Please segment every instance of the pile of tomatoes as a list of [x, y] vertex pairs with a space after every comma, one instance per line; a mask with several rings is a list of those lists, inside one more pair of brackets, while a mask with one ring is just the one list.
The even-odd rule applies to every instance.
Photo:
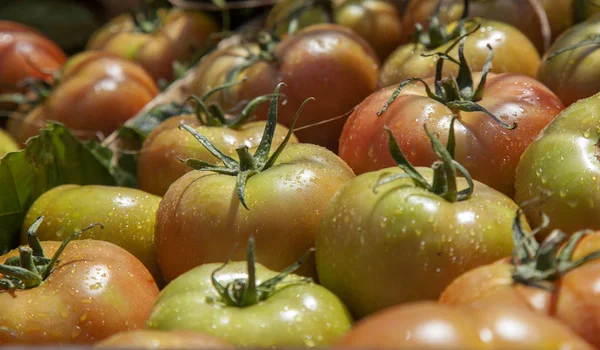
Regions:
[[41, 31], [17, 22], [0, 20], [0, 185], [0, 344], [85, 344], [102, 347], [179, 348], [288, 347], [591, 349], [600, 347], [600, 64], [600, 2], [585, 0], [281, 0], [257, 17], [244, 17], [244, 1], [220, 2], [140, 0], [122, 4], [131, 10], [112, 18], [90, 36], [84, 49], [69, 56]]

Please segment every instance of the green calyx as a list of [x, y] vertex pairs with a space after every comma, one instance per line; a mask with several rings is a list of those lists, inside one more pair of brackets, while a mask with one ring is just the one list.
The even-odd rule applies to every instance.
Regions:
[[562, 54], [576, 49], [581, 47], [590, 46], [596, 46], [600, 45], [600, 34], [592, 33], [585, 39], [576, 44], [560, 49], [556, 51], [549, 55], [546, 59], [547, 62], [551, 61], [554, 58]]
[[[426, 57], [431, 56], [438, 56], [434, 85], [434, 92], [422, 78], [411, 78], [403, 81], [393, 93], [390, 98], [377, 114], [377, 116], [381, 116], [395, 100], [399, 95], [404, 87], [411, 83], [416, 81], [422, 83], [425, 87], [427, 96], [448, 107], [457, 117], [460, 111], [467, 112], [482, 112], [486, 114], [503, 127], [510, 130], [514, 129], [518, 126], [516, 122], [511, 125], [506, 124], [478, 103], [483, 97], [486, 80], [492, 66], [493, 50], [489, 44], [487, 46], [490, 51], [483, 67], [481, 79], [477, 87], [474, 84], [471, 71], [464, 55], [464, 45], [465, 37], [462, 37], [458, 48], [459, 59], [457, 60], [447, 54], [452, 48], [451, 46], [446, 53], [438, 53], [431, 55], [422, 55]], [[447, 60], [460, 66], [457, 78], [451, 75], [446, 78], [442, 78], [443, 64]]]
[[[195, 101], [196, 105], [195, 113], [199, 121], [202, 125], [214, 127], [225, 127], [234, 129], [238, 128], [250, 120], [253, 116], [255, 111], [261, 103], [266, 102], [273, 98], [273, 94], [269, 94], [257, 97], [247, 103], [243, 109], [233, 118], [227, 117], [225, 112], [216, 104], [207, 105], [206, 100], [218, 91], [224, 90], [232, 86], [240, 84], [242, 82], [234, 82], [218, 86], [204, 94], [201, 98], [193, 95], [188, 98], [181, 107], [181, 112], [185, 113], [190, 101]], [[286, 96], [282, 95], [283, 99]]]
[[[18, 88], [25, 88], [26, 92], [24, 93], [18, 93], [0, 94], [0, 103], [5, 102], [14, 103], [20, 106], [23, 106], [30, 110], [41, 104], [50, 96], [55, 86], [59, 83], [60, 73], [58, 72], [50, 72], [42, 71], [42, 73], [52, 75], [55, 81], [51, 83], [41, 78], [27, 78], [17, 85]], [[36, 69], [31, 62], [31, 66]]]
[[448, 31], [448, 28], [446, 24], [442, 24], [440, 20], [440, 16], [443, 0], [439, 0], [435, 11], [429, 22], [428, 28], [426, 31], [420, 23], [415, 24], [415, 35], [414, 33], [415, 44], [420, 44], [424, 46], [429, 50], [432, 50], [452, 41], [461, 36], [465, 30], [465, 25], [469, 12], [469, 0], [464, 0], [464, 8], [459, 23], [452, 31]]
[[[214, 271], [211, 276], [213, 285], [217, 291], [222, 301], [229, 306], [244, 307], [254, 305], [265, 300], [277, 292], [277, 286], [280, 285], [287, 276], [297, 270], [314, 250], [314, 248], [308, 251], [296, 262], [274, 277], [267, 280], [257, 285], [256, 280], [256, 270], [254, 252], [254, 239], [251, 235], [248, 242], [247, 253], [247, 276], [233, 280], [224, 286], [217, 279], [216, 275], [220, 271], [228, 264], [230, 259], [223, 265]], [[311, 278], [304, 278], [290, 283], [307, 283], [311, 282]]]
[[[386, 125], [385, 130], [387, 131], [389, 140], [388, 142], [390, 153], [395, 162], [405, 173], [391, 175], [383, 173], [373, 189], [374, 193], [378, 187], [402, 178], [408, 178], [412, 179], [415, 185], [439, 196], [450, 202], [464, 201], [470, 198], [473, 192], [474, 186], [473, 180], [467, 170], [461, 165], [453, 159], [455, 141], [449, 137], [448, 144], [445, 148], [438, 139], [424, 126], [425, 131], [430, 140], [432, 147], [441, 160], [436, 162], [431, 166], [434, 172], [432, 184], [430, 183], [418, 172], [405, 156], [401, 150], [390, 129]], [[458, 191], [456, 179], [458, 170], [465, 178], [468, 184], [468, 188]], [[454, 118], [451, 123], [451, 130], [453, 130]]]
[[236, 191], [239, 199], [243, 206], [248, 209], [245, 198], [245, 189], [247, 181], [253, 176], [267, 170], [272, 167], [287, 145], [292, 135], [295, 124], [300, 113], [306, 103], [314, 98], [309, 98], [304, 101], [296, 113], [288, 132], [284, 139], [277, 149], [270, 155], [272, 145], [277, 124], [277, 108], [278, 104], [280, 87], [285, 84], [279, 83], [275, 89], [274, 93], [271, 97], [267, 120], [260, 144], [253, 155], [251, 155], [247, 146], [243, 146], [236, 149], [239, 159], [239, 161], [228, 156], [216, 148], [216, 146], [193, 128], [184, 124], [179, 127], [191, 133], [208, 151], [222, 162], [223, 166], [216, 165], [197, 159], [178, 159], [194, 169], [204, 171], [210, 171], [226, 175], [237, 176]]
[[[293, 9], [283, 18], [278, 21], [274, 26], [275, 31], [281, 23], [288, 23], [287, 28], [287, 35], [294, 35], [300, 28], [300, 21], [303, 15], [308, 11], [314, 9], [320, 10], [327, 23], [334, 23], [334, 9], [332, 0], [303, 0], [299, 5]], [[276, 31], [270, 34], [276, 36]]]
[[93, 224], [82, 230], [75, 232], [66, 238], [51, 259], [45, 258], [43, 248], [38, 238], [36, 233], [44, 218], [40, 216], [31, 226], [28, 230], [28, 246], [23, 246], [19, 247], [19, 256], [12, 257], [7, 259], [4, 264], [0, 264], [0, 272], [4, 277], [0, 279], [0, 290], [5, 290], [28, 289], [36, 287], [43, 283], [53, 270], [60, 256], [70, 241], [85, 231], [98, 226], [103, 229], [103, 225], [98, 223]]
[[161, 19], [158, 15], [158, 9], [170, 6], [170, 3], [166, 0], [143, 0], [138, 7], [131, 12], [131, 16], [134, 23], [135, 29], [138, 32], [149, 34], [153, 33], [161, 27], [162, 23]]
[[553, 230], [550, 234], [541, 244], [535, 239], [535, 235], [547, 227], [549, 222], [548, 217], [542, 213], [543, 220], [542, 224], [530, 232], [525, 232], [521, 220], [525, 212], [521, 207], [517, 212], [513, 225], [513, 236], [515, 243], [515, 248], [513, 252], [511, 261], [514, 266], [512, 277], [514, 282], [550, 291], [556, 288], [553, 282], [557, 281], [560, 277], [587, 262], [600, 258], [600, 251], [594, 252], [576, 260], [571, 259], [579, 242], [588, 234], [592, 234], [593, 230], [578, 231], [569, 237], [559, 229]]

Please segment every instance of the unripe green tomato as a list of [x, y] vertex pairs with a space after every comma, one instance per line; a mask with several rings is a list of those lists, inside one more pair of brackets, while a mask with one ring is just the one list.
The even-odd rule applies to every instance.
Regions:
[[515, 199], [519, 202], [542, 196], [544, 192], [551, 195], [540, 205], [538, 210], [528, 211], [528, 218], [534, 226], [542, 222], [540, 212], [549, 216], [549, 229], [542, 231], [546, 234], [557, 228], [569, 234], [585, 229], [600, 230], [600, 112], [600, 93], [589, 98], [581, 100], [573, 104], [556, 117], [541, 133], [535, 141], [531, 143], [523, 154], [517, 168], [515, 183], [516, 192]]
[[86, 186], [70, 185], [61, 185], [46, 192], [36, 200], [27, 213], [20, 238], [23, 243], [27, 243], [27, 230], [39, 216], [44, 216], [44, 220], [36, 233], [40, 240], [61, 241], [78, 229], [82, 229], [94, 223], [100, 223], [104, 224], [104, 229], [97, 227], [83, 232], [77, 239], [91, 239], [107, 241], [122, 247], [141, 261], [149, 270], [159, 285], [163, 283], [156, 259], [154, 244], [154, 233], [155, 215], [161, 198], [136, 189], [115, 187], [90, 185]]
[[[309, 347], [330, 345], [350, 330], [352, 320], [346, 308], [336, 295], [325, 288], [311, 282], [302, 281], [301, 277], [293, 274], [287, 276], [270, 297], [256, 304], [243, 307], [229, 306], [222, 301], [211, 280], [211, 274], [223, 264], [213, 263], [197, 267], [181, 275], [170, 283], [163, 289], [148, 318], [147, 327], [151, 329], [172, 330], [187, 330], [201, 332], [221, 338], [236, 346], [265, 348], [270, 347]], [[215, 275], [223, 286], [239, 278], [247, 276], [247, 262], [231, 262]], [[256, 263], [256, 285], [279, 274]]]
[[10, 135], [9, 133], [2, 129], [0, 129], [0, 160], [5, 155], [10, 152], [17, 151], [19, 148], [17, 144], [14, 140]]
[[[450, 202], [439, 196], [415, 185], [411, 178], [403, 178], [381, 186], [374, 192], [373, 188], [382, 176], [404, 174], [400, 168], [396, 167], [362, 174], [350, 181], [337, 192], [326, 208], [316, 242], [316, 261], [320, 283], [340, 297], [356, 317], [362, 317], [390, 306], [403, 303], [424, 300], [436, 300], [444, 289], [455, 278], [469, 270], [510, 255], [513, 249], [512, 224], [518, 206], [507, 196], [475, 180], [474, 191], [470, 198], [456, 202]], [[430, 184], [434, 171], [419, 167], [418, 170]], [[464, 178], [457, 178], [457, 186], [460, 191], [468, 185]]]

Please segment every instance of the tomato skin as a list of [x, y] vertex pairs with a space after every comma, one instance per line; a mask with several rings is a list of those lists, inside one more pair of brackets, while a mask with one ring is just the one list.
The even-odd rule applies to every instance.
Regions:
[[[489, 304], [512, 305], [522, 308], [526, 308], [559, 320], [588, 342], [596, 347], [600, 346], [600, 327], [598, 326], [600, 318], [600, 292], [597, 287], [600, 283], [600, 264], [597, 260], [591, 261], [568, 272], [556, 281], [557, 288], [555, 293], [545, 290], [520, 284], [514, 284], [512, 276], [514, 267], [507, 258], [497, 263], [477, 268], [462, 275], [452, 282], [442, 294], [440, 298], [441, 303], [453, 305], [468, 304], [475, 302]], [[578, 244], [573, 256], [573, 262], [589, 254], [600, 250], [600, 231], [586, 237]]]
[[23, 143], [30, 137], [37, 135], [40, 128], [45, 127], [45, 122], [49, 120], [60, 122], [72, 130], [75, 135], [82, 139], [88, 139], [96, 137], [98, 132], [107, 136], [133, 116], [158, 93], [158, 88], [149, 75], [140, 67], [133, 63], [105, 53], [87, 51], [74, 56], [65, 64], [60, 84], [56, 87], [44, 102], [28, 113], [24, 119], [12, 125], [11, 131], [19, 143]]
[[558, 38], [544, 57], [538, 71], [537, 79], [551, 89], [567, 106], [581, 99], [589, 97], [600, 91], [600, 84], [596, 78], [600, 72], [600, 65], [596, 63], [600, 57], [600, 50], [592, 46], [581, 47], [559, 55], [548, 61], [548, 57], [557, 51], [579, 43], [600, 33], [600, 17], [594, 17], [569, 29]]
[[[89, 344], [103, 339], [121, 331], [141, 329], [159, 292], [153, 278], [141, 262], [122, 248], [105, 241], [83, 240], [71, 242], [64, 251], [57, 266], [44, 283], [35, 288], [10, 292], [0, 292], [0, 306], [3, 311], [0, 315], [0, 326], [5, 327], [14, 332], [15, 338], [7, 332], [0, 332], [0, 344]], [[52, 256], [61, 243], [52, 241], [41, 242], [47, 256]], [[7, 257], [19, 256], [16, 248], [0, 259], [3, 263]]]
[[[256, 257], [258, 262], [273, 270], [282, 270], [313, 246], [324, 208], [337, 189], [355, 176], [345, 163], [334, 154], [321, 147], [308, 144], [290, 144], [284, 150], [273, 167], [250, 178], [246, 184], [245, 197], [249, 210], [243, 207], [235, 193], [236, 177], [208, 172], [195, 171], [188, 173], [172, 184], [161, 202], [157, 213], [155, 238], [158, 262], [165, 279], [169, 281], [198, 265], [225, 260], [235, 244], [245, 242], [252, 233], [257, 241]], [[317, 277], [312, 256], [298, 271], [299, 274]], [[244, 256], [242, 249], [237, 249], [231, 259], [243, 260]]]
[[[507, 130], [482, 112], [459, 112], [459, 119], [455, 124], [456, 146], [455, 159], [468, 169], [473, 178], [512, 197], [514, 193], [515, 172], [520, 156], [539, 133], [564, 107], [561, 101], [547, 88], [535, 80], [526, 76], [514, 74], [489, 74], [482, 100], [477, 102], [509, 125], [516, 121], [519, 125], [513, 130]], [[357, 174], [389, 167], [395, 165], [388, 151], [388, 136], [383, 127], [387, 125], [392, 131], [408, 160], [415, 166], [430, 166], [437, 158], [423, 129], [424, 122], [445, 144], [453, 111], [427, 96], [422, 84], [413, 83], [405, 87], [399, 96], [382, 116], [377, 117], [376, 113], [380, 111], [396, 87], [385, 88], [366, 98], [354, 111], [347, 121], [340, 139], [339, 154]], [[477, 83], [480, 79], [480, 73], [474, 73], [473, 80]], [[425, 80], [433, 88], [433, 78]]]
[[420, 302], [390, 308], [366, 318], [359, 322], [347, 336], [336, 345], [343, 347], [355, 347], [409, 349], [560, 349], [594, 349], [566, 327], [559, 323], [531, 312], [518, 308], [493, 305], [452, 307], [431, 302]]
[[[474, 22], [481, 24], [481, 28], [466, 38], [464, 49], [464, 53], [470, 68], [474, 71], [482, 71], [484, 64], [489, 53], [488, 44], [494, 49], [491, 73], [518, 73], [535, 77], [540, 61], [540, 57], [535, 48], [528, 39], [515, 28], [501, 22], [478, 18]], [[429, 50], [422, 44], [407, 44], [399, 47], [389, 56], [383, 64], [378, 86], [383, 87], [400, 83], [405, 80], [413, 77], [428, 78], [435, 75], [437, 57], [424, 57], [420, 54], [432, 54], [445, 51], [452, 45], [454, 40], [439, 47]], [[458, 72], [458, 65], [450, 64], [444, 64], [443, 77], [451, 73], [456, 77]], [[458, 45], [448, 53], [453, 57], [458, 57]], [[474, 24], [469, 24], [466, 29], [473, 30]], [[456, 26], [456, 22], [449, 25], [450, 30]]]
[[218, 22], [204, 12], [178, 9], [176, 8], [171, 10], [165, 9], [158, 10], [157, 14], [161, 21], [161, 26], [152, 33], [146, 33], [135, 31], [135, 26], [130, 13], [123, 14], [115, 18], [100, 29], [88, 40], [87, 50], [99, 50], [115, 54], [123, 58], [135, 61], [145, 68], [152, 77], [156, 80], [164, 79], [168, 81], [173, 80], [173, 62], [188, 62], [199, 50], [208, 49], [210, 41], [209, 36], [219, 30]]
[[[558, 228], [569, 234], [582, 229], [600, 229], [600, 117], [592, 111], [600, 110], [600, 93], [592, 97], [576, 102], [566, 109], [549, 124], [523, 154], [517, 168], [515, 184], [515, 200], [521, 202], [539, 196], [544, 191], [550, 193], [550, 197], [539, 206], [539, 210], [550, 218], [549, 230]], [[535, 227], [542, 222], [538, 212], [532, 212], [526, 216]]]
[[23, 226], [21, 237], [22, 244], [27, 242], [27, 230], [41, 214], [45, 218], [38, 230], [37, 234], [40, 240], [62, 240], [75, 230], [83, 228], [92, 223], [101, 222], [105, 229], [95, 228], [81, 234], [80, 239], [88, 238], [108, 241], [125, 249], [138, 258], [152, 274], [158, 283], [162, 285], [162, 280], [156, 259], [154, 243], [154, 233], [155, 215], [161, 198], [138, 190], [127, 188], [90, 185], [86, 186], [70, 185], [61, 185], [46, 192], [35, 201], [28, 211]]
[[[480, 183], [476, 183], [473, 196], [465, 201], [451, 203], [437, 195], [416, 187], [411, 179], [402, 179], [380, 187], [373, 194], [373, 188], [382, 175], [404, 173], [399, 167], [361, 174], [341, 188], [327, 205], [316, 241], [316, 261], [320, 283], [338, 295], [356, 317], [362, 317], [389, 306], [412, 301], [437, 299], [445, 287], [456, 277], [474, 267], [489, 263], [509, 254], [513, 248], [511, 232], [512, 219], [517, 206], [511, 199]], [[430, 168], [417, 168], [430, 183], [433, 172]], [[458, 189], [467, 188], [464, 178], [457, 178]]]
[[[186, 173], [193, 169], [176, 158], [178, 157], [182, 159], [193, 158], [216, 164], [221, 163], [188, 132], [177, 127], [182, 123], [191, 126], [214, 143], [217, 148], [230, 157], [236, 157], [236, 148], [245, 145], [250, 148], [257, 147], [261, 141], [266, 122], [261, 121], [251, 122], [243, 125], [238, 129], [233, 129], [222, 127], [202, 126], [195, 115], [185, 115], [168, 119], [156, 128], [152, 132], [144, 142], [139, 154], [138, 163], [138, 189], [161, 196], [166, 193], [170, 185]], [[275, 130], [273, 147], [277, 147], [286, 136], [288, 129], [278, 124]], [[297, 139], [293, 134], [289, 142], [298, 143]]]
[[196, 332], [184, 331], [166, 331], [140, 330], [138, 331], [122, 332], [114, 335], [95, 345], [94, 348], [114, 348], [159, 349], [230, 349], [234, 347], [221, 339]]
[[43, 79], [50, 82], [54, 79], [51, 74], [47, 74], [46, 71], [58, 71], [67, 59], [66, 55], [56, 44], [34, 29], [18, 23], [9, 21], [0, 21], [0, 35], [3, 39], [0, 42], [0, 94], [16, 92], [23, 92], [23, 89], [16, 87], [18, 83], [29, 77]]
[[[330, 24], [312, 25], [290, 37], [284, 39], [276, 45], [274, 53], [277, 62], [258, 62], [240, 73], [239, 78], [247, 77], [246, 81], [230, 89], [228, 97], [221, 93], [214, 94], [209, 100], [220, 105], [226, 110], [245, 100], [250, 100], [258, 96], [271, 93], [279, 82], [287, 83], [280, 91], [287, 97], [287, 103], [279, 108], [278, 120], [282, 125], [289, 127], [294, 116], [303, 101], [310, 96], [316, 100], [307, 103], [297, 124], [297, 128], [343, 115], [376, 89], [379, 64], [377, 56], [366, 42], [354, 32], [342, 26]], [[240, 46], [216, 51], [205, 57], [197, 70], [191, 89], [196, 95], [201, 95], [216, 86], [224, 83], [226, 72], [242, 62], [248, 51]], [[335, 151], [343, 125], [343, 118], [311, 129], [300, 130], [295, 133], [301, 142], [316, 144]], [[256, 111], [257, 119], [264, 120], [267, 116], [267, 105], [262, 105]], [[250, 50], [257, 52], [257, 46], [249, 46]]]
[[[163, 289], [150, 314], [147, 324], [148, 329], [177, 330], [187, 330], [207, 333], [223, 339], [239, 347], [300, 347], [326, 346], [337, 340], [350, 329], [352, 319], [338, 297], [323, 287], [312, 283], [300, 282], [300, 277], [296, 275], [288, 275], [284, 281], [298, 283], [283, 283], [271, 297], [257, 304], [245, 307], [228, 306], [219, 301], [219, 296], [211, 281], [211, 274], [223, 264], [215, 263], [197, 267], [181, 275]], [[231, 262], [216, 275], [220, 283], [224, 285], [247, 274], [247, 262]], [[256, 263], [256, 273], [257, 285], [278, 274]], [[216, 301], [206, 301], [210, 298], [216, 298]]]
[[14, 140], [9, 133], [2, 129], [0, 129], [0, 160], [6, 154], [10, 152], [17, 151], [19, 148], [17, 144]]

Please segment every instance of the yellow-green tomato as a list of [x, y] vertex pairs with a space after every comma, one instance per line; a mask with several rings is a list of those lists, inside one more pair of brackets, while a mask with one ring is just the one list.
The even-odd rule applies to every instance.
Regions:
[[136, 189], [91, 185], [86, 186], [72, 185], [61, 185], [46, 192], [35, 201], [27, 213], [20, 238], [23, 243], [27, 243], [27, 230], [36, 220], [39, 216], [44, 215], [44, 220], [36, 233], [40, 240], [62, 241], [75, 230], [82, 229], [93, 223], [100, 223], [104, 224], [104, 229], [97, 227], [83, 232], [77, 239], [91, 239], [107, 241], [123, 248], [140, 260], [149, 270], [159, 285], [163, 282], [157, 263], [154, 245], [154, 235], [155, 215], [161, 198]]
[[17, 144], [14, 140], [10, 135], [9, 133], [2, 129], [0, 129], [0, 158], [5, 157], [3, 156], [10, 152], [17, 151], [19, 148]]
[[[237, 128], [230, 128], [223, 126], [207, 126], [200, 123], [195, 115], [188, 114], [168, 119], [153, 130], [145, 141], [140, 151], [138, 161], [138, 189], [161, 196], [165, 194], [170, 185], [186, 173], [193, 169], [178, 159], [194, 158], [214, 164], [220, 164], [219, 160], [213, 155], [188, 132], [179, 128], [180, 123], [184, 123], [193, 127], [200, 133], [206, 137], [220, 150], [230, 157], [236, 157], [236, 148], [244, 145], [250, 148], [257, 147], [261, 141], [266, 121], [255, 121], [244, 124]], [[278, 124], [275, 130], [273, 141], [273, 147], [277, 147], [284, 139], [288, 129]], [[290, 142], [297, 143], [297, 138], [292, 135]]]
[[600, 229], [600, 113], [600, 93], [589, 98], [581, 100], [573, 104], [556, 117], [541, 133], [535, 141], [531, 143], [523, 154], [517, 168], [515, 184], [516, 190], [515, 199], [520, 202], [537, 197], [545, 197], [544, 193], [550, 193], [549, 198], [540, 205], [538, 210], [528, 211], [528, 218], [534, 226], [541, 223], [540, 211], [549, 216], [549, 229], [543, 232], [549, 233], [551, 229], [558, 228], [569, 234], [585, 229]]
[[[244, 244], [252, 234], [257, 242], [256, 258], [258, 262], [273, 270], [282, 270], [309, 248], [314, 247], [315, 239], [325, 208], [330, 199], [341, 186], [354, 177], [352, 170], [335, 154], [322, 147], [310, 144], [288, 144], [272, 167], [249, 178], [245, 186], [245, 200], [249, 209], [245, 209], [237, 195], [236, 176], [218, 174], [207, 171], [191, 171], [171, 185], [160, 204], [156, 220], [156, 245], [158, 261], [164, 278], [168, 281], [201, 264], [224, 261], [236, 244]], [[313, 257], [299, 269], [299, 274], [316, 277]], [[245, 257], [242, 249], [237, 249], [231, 258], [235, 260], [241, 260]]]
[[[284, 347], [327, 346], [338, 340], [350, 329], [352, 320], [346, 308], [337, 296], [322, 286], [305, 281], [297, 275], [290, 274], [279, 284], [272, 295], [259, 303], [243, 307], [231, 306], [224, 302], [213, 285], [210, 275], [222, 264], [214, 263], [197, 267], [180, 276], [164, 288], [150, 313], [146, 326], [151, 329], [174, 330], [188, 330], [201, 332], [219, 337], [236, 346], [265, 348], [270, 347]], [[234, 262], [229, 264], [216, 274], [216, 278], [222, 285], [226, 285], [241, 277], [247, 276], [247, 262]], [[256, 279], [258, 284], [279, 274], [256, 263]]]
[[[403, 174], [402, 170], [396, 167], [362, 174], [342, 187], [331, 200], [325, 212], [316, 243], [316, 260], [320, 283], [340, 297], [355, 316], [362, 317], [392, 305], [421, 300], [436, 300], [444, 289], [452, 280], [470, 269], [493, 262], [512, 253], [513, 246], [511, 228], [517, 206], [509, 197], [475, 180], [474, 191], [470, 199], [451, 203], [439, 196], [415, 185], [412, 179], [403, 178], [373, 189], [383, 175]], [[429, 168], [416, 168], [430, 184], [433, 171]], [[465, 178], [457, 178], [458, 190], [466, 189], [467, 185]]]

